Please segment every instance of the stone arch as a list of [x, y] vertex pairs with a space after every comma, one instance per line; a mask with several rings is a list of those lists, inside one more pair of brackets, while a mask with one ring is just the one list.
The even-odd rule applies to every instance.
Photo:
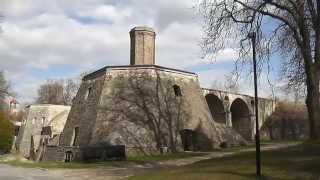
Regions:
[[195, 143], [196, 135], [195, 131], [188, 129], [184, 129], [180, 131], [180, 135], [183, 149], [185, 151], [191, 151], [195, 150], [196, 142]]
[[219, 97], [213, 94], [209, 94], [205, 96], [206, 101], [209, 107], [211, 114], [213, 118], [216, 122], [226, 124], [226, 112], [223, 103], [223, 101], [219, 99]]
[[75, 127], [73, 130], [72, 138], [71, 139], [70, 146], [74, 146], [78, 145], [78, 141], [79, 131], [79, 127]]
[[71, 162], [73, 159], [73, 152], [71, 151], [66, 151], [65, 154], [65, 162]]
[[246, 139], [249, 140], [251, 140], [252, 136], [251, 131], [251, 125], [250, 112], [250, 108], [245, 101], [239, 98], [236, 98], [232, 103], [230, 107], [231, 117], [232, 123], [232, 127]]

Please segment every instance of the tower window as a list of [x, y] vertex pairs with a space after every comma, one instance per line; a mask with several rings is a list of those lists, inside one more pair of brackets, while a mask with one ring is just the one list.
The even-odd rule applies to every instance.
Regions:
[[92, 89], [92, 87], [89, 87], [87, 90], [85, 97], [85, 100], [87, 100], [91, 93]]
[[36, 117], [35, 116], [32, 120], [32, 125], [34, 125], [36, 121]]
[[174, 92], [176, 96], [182, 96], [181, 90], [180, 86], [177, 85], [173, 85]]
[[42, 124], [46, 123], [45, 122], [45, 117], [42, 117]]
[[255, 104], [254, 100], [251, 100], [251, 105], [254, 106]]
[[77, 143], [78, 139], [79, 131], [79, 127], [75, 127], [73, 133], [71, 144], [71, 146], [75, 146], [78, 142]]

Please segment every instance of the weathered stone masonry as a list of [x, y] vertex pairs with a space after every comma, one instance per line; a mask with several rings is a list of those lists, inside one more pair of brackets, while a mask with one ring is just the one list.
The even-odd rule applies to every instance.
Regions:
[[42, 136], [42, 131], [44, 127], [48, 127], [50, 129], [52, 138], [58, 139], [60, 134], [63, 129], [69, 113], [70, 106], [57, 105], [45, 104], [40, 104], [36, 105], [30, 105], [27, 109], [27, 116], [22, 125], [19, 131], [16, 144], [19, 151], [26, 157], [36, 158], [31, 156], [35, 156], [40, 147], [40, 143]]
[[[227, 143], [233, 145], [245, 144], [246, 140], [251, 140], [253, 136], [254, 123], [253, 119], [252, 98], [253, 97], [206, 89], [201, 89], [199, 83], [197, 75], [190, 72], [154, 65], [155, 61], [155, 33], [151, 28], [141, 27], [137, 27], [130, 30], [131, 46], [130, 65], [124, 66], [107, 66], [85, 76], [76, 96], [60, 139], [60, 147], [48, 147], [44, 159], [47, 160], [58, 160], [62, 161], [70, 156], [65, 153], [72, 153], [72, 159], [83, 159], [83, 155], [82, 148], [96, 146], [100, 144], [119, 145], [126, 145], [127, 155], [141, 147], [150, 150], [155, 150], [154, 144], [150, 138], [150, 133], [147, 129], [140, 125], [131, 123], [125, 124], [117, 122], [111, 114], [106, 113], [104, 108], [115, 106], [115, 104], [106, 98], [114, 89], [113, 85], [115, 80], [119, 80], [120, 76], [129, 76], [133, 74], [139, 74], [146, 73], [152, 76], [158, 76], [162, 79], [171, 79], [181, 90], [181, 96], [187, 105], [183, 109], [190, 115], [189, 119], [183, 122], [181, 129], [181, 139], [182, 145], [185, 150], [196, 150], [190, 145], [191, 141], [196, 141], [198, 151], [206, 146], [211, 148], [218, 147], [223, 143]], [[273, 109], [272, 101], [261, 99], [262, 100], [259, 104], [261, 108], [259, 115], [262, 121]], [[133, 130], [137, 130], [135, 134], [137, 139], [145, 139], [144, 143], [140, 144], [134, 144], [131, 137], [126, 136], [122, 130], [124, 126], [128, 126]], [[183, 133], [191, 132], [190, 136], [182, 137]], [[172, 92], [176, 91], [175, 87], [170, 87]]]

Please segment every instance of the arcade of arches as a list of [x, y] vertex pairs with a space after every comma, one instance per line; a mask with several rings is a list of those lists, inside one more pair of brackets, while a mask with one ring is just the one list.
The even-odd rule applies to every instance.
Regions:
[[[225, 110], [229, 108], [229, 106], [225, 108], [223, 102], [220, 98], [213, 94], [209, 94], [205, 96], [206, 100], [212, 116], [213, 118], [216, 122], [228, 125], [228, 124], [239, 133], [244, 138], [248, 140], [252, 140], [252, 127], [249, 108], [247, 104], [243, 99], [237, 98], [231, 103], [230, 108], [230, 113], [229, 112]], [[228, 101], [228, 98], [224, 100]], [[232, 121], [230, 122], [228, 123], [228, 121]]]

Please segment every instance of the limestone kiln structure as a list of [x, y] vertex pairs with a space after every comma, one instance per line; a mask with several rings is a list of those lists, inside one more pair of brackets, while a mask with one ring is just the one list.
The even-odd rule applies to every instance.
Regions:
[[[155, 39], [156, 35], [153, 29], [145, 27], [135, 27], [130, 32], [131, 44], [130, 65], [118, 66], [107, 66], [85, 76], [75, 98], [66, 123], [60, 138], [60, 146], [54, 147], [47, 147], [44, 160], [69, 161], [75, 159], [81, 160], [92, 159], [104, 159], [114, 156], [120, 156], [135, 153], [151, 154], [161, 151], [198, 150], [206, 150], [218, 147], [223, 143], [227, 143], [231, 145], [244, 144], [253, 137], [252, 105], [245, 103], [247, 108], [236, 111], [231, 107], [232, 114], [225, 112], [230, 112], [230, 102], [226, 98], [227, 94], [223, 94], [222, 101], [214, 99], [206, 99], [205, 96], [211, 93], [214, 95], [218, 93], [200, 88], [198, 77], [195, 73], [155, 65]], [[242, 124], [233, 120], [233, 124], [240, 128], [232, 128], [231, 115], [247, 123]], [[247, 127], [248, 131], [243, 130], [243, 125]], [[273, 105], [268, 101], [268, 107]], [[214, 104], [221, 101], [223, 104]], [[241, 95], [236, 96], [241, 99]], [[246, 113], [241, 113], [245, 109]]]

